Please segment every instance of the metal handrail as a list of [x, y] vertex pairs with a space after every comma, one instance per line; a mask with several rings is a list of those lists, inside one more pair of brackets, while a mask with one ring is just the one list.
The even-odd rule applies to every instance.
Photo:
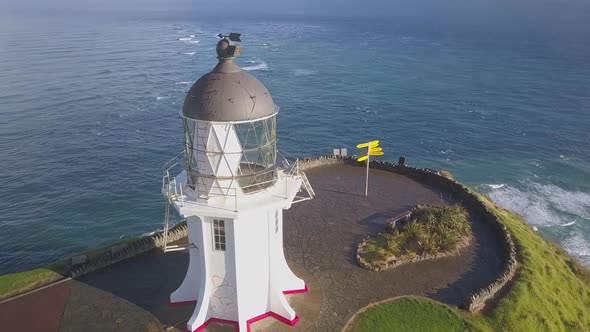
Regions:
[[[170, 215], [170, 206], [176, 201], [180, 201], [180, 206], [185, 206], [185, 194], [187, 189], [192, 190], [187, 183], [177, 183], [176, 177], [171, 177], [170, 173], [171, 169], [179, 165], [182, 160], [184, 151], [179, 153], [165, 163], [162, 169], [163, 173], [162, 178], [162, 191], [165, 192], [165, 202], [164, 249], [165, 253], [167, 249]], [[271, 171], [278, 169], [283, 169], [288, 177], [299, 177], [302, 181], [302, 186], [309, 196], [295, 196], [294, 204], [301, 201], [313, 199], [315, 193], [304, 172], [301, 172], [298, 159], [291, 163], [279, 152], [286, 167], [284, 168], [277, 167]], [[233, 212], [238, 212], [238, 188], [234, 187], [225, 187], [217, 186], [216, 188], [222, 191], [224, 194], [207, 193], [207, 198], [224, 197], [233, 197], [234, 201], [234, 207]], [[260, 187], [260, 190], [249, 191], [248, 194], [256, 193], [267, 190], [270, 187], [264, 187], [265, 184], [277, 182], [276, 178], [273, 179], [238, 187], [243, 191], [247, 191], [247, 188]], [[289, 191], [289, 181], [285, 181], [285, 199]], [[232, 211], [233, 210], [219, 207], [214, 207], [219, 209]], [[194, 204], [202, 204], [198, 202], [190, 202]]]

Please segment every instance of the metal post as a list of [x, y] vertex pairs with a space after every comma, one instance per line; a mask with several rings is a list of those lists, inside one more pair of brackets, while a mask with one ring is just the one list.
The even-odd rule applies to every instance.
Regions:
[[171, 192], [170, 189], [170, 185], [169, 183], [167, 190], [166, 202], [165, 211], [165, 222], [163, 235], [164, 235], [163, 251], [166, 252], [168, 239], [169, 219], [169, 211], [171, 202], [170, 199]]
[[367, 160], [366, 177], [366, 182], [365, 193], [365, 197], [368, 197], [368, 184], [369, 172], [370, 154], [370, 144], [369, 144], [367, 152]]
[[179, 190], [180, 188], [180, 196], [181, 202], [181, 206], [184, 207], [184, 203], [183, 194], [182, 184], [181, 183]]

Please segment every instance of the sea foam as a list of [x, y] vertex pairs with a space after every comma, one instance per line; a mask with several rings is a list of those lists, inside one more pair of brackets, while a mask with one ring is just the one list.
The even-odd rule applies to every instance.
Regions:
[[268, 70], [268, 66], [266, 62], [259, 62], [258, 64], [250, 66], [243, 67], [242, 69], [248, 71], [264, 70]]
[[560, 225], [568, 225], [576, 220], [572, 220], [572, 215], [586, 219], [590, 219], [590, 194], [577, 191], [569, 191], [551, 184], [540, 184], [528, 181], [523, 183], [523, 188], [518, 188], [506, 185], [487, 185], [494, 190], [488, 195], [497, 203], [521, 215], [529, 223], [535, 225], [551, 226]]
[[590, 266], [590, 246], [587, 240], [583, 236], [582, 234], [572, 232], [561, 244], [565, 250], [573, 256], [579, 259], [585, 266]]
[[305, 76], [312, 75], [316, 73], [317, 73], [317, 71], [309, 69], [295, 69], [293, 72], [295, 76]]
[[560, 243], [572, 256], [577, 257], [585, 266], [590, 266], [590, 244], [576, 225], [580, 219], [590, 220], [590, 194], [578, 191], [568, 191], [553, 184], [542, 184], [529, 181], [521, 183], [521, 188], [507, 185], [486, 185], [493, 189], [489, 194], [490, 198], [498, 204], [522, 216], [527, 223], [531, 224], [536, 231], [538, 227], [567, 227], [570, 231], [569, 235]]

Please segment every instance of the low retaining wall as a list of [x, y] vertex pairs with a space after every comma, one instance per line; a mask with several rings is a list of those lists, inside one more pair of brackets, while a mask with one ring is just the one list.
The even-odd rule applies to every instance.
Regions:
[[[164, 233], [160, 232], [155, 234], [137, 239], [131, 242], [119, 245], [115, 244], [103, 252], [88, 258], [84, 257], [85, 255], [76, 256], [72, 258], [72, 262], [75, 263], [75, 259], [79, 259], [81, 263], [72, 266], [70, 274], [74, 278], [135, 256], [149, 251], [155, 248], [162, 248], [164, 245]], [[168, 243], [173, 242], [178, 240], [187, 236], [187, 229], [186, 220], [169, 229], [168, 234]]]
[[[476, 212], [484, 222], [490, 224], [498, 236], [503, 248], [504, 262], [503, 272], [489, 285], [470, 294], [464, 301], [461, 307], [471, 312], [481, 310], [486, 302], [494, 297], [515, 275], [517, 266], [516, 249], [510, 233], [506, 227], [493, 211], [491, 211], [475, 192], [453, 179], [443, 176], [437, 171], [429, 169], [422, 169], [378, 160], [370, 162], [370, 168], [388, 171], [407, 176], [420, 182], [451, 193], [455, 197], [460, 199], [463, 205]], [[341, 163], [363, 167], [367, 164], [357, 162], [354, 157], [333, 157], [322, 157], [306, 158], [300, 162], [300, 169], [304, 170], [319, 166]]]
[[[423, 169], [400, 165], [384, 161], [371, 161], [370, 168], [393, 172], [413, 178], [422, 183], [436, 187], [449, 192], [461, 199], [463, 204], [479, 214], [484, 221], [489, 223], [498, 234], [504, 247], [505, 263], [503, 273], [499, 275], [493, 283], [471, 294], [464, 302], [462, 308], [471, 311], [477, 311], [512, 279], [515, 274], [517, 265], [515, 245], [506, 227], [501, 221], [480, 199], [477, 195], [464, 185], [450, 178], [443, 176], [435, 170]], [[71, 277], [77, 277], [146, 252], [164, 245], [164, 236], [162, 231], [153, 235], [144, 237], [125, 244], [115, 245], [101, 253], [81, 261], [71, 268]], [[319, 166], [342, 163], [363, 167], [367, 164], [357, 162], [353, 157], [322, 157], [306, 158], [300, 162], [299, 169], [304, 170]], [[182, 222], [170, 229], [168, 233], [168, 241], [173, 242], [187, 236], [187, 229], [186, 222]]]

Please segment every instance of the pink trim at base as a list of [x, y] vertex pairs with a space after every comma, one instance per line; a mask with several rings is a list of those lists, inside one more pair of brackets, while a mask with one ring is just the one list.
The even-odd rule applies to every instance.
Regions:
[[[215, 323], [229, 324], [234, 325], [237, 331], [239, 331], [239, 326], [238, 322], [234, 321], [216, 318], [210, 318], [210, 319], [193, 331], [192, 332], [201, 332], [203, 330], [211, 323]], [[184, 331], [185, 332], [191, 332], [187, 327]]]
[[308, 288], [306, 284], [304, 289], [290, 290], [283, 291], [284, 296], [285, 295], [301, 293], [305, 293], [308, 292]]
[[[292, 321], [280, 315], [271, 311], [250, 319], [246, 321], [247, 327], [247, 332], [251, 332], [250, 324], [261, 320], [268, 317], [272, 317], [290, 326], [294, 326], [300, 319], [297, 315]], [[226, 324], [235, 325], [236, 331], [240, 331], [239, 327], [239, 323], [236, 321], [228, 320], [217, 318], [210, 318], [203, 324], [196, 329], [191, 331], [188, 328], [183, 331], [185, 332], [200, 332], [206, 328], [209, 324], [214, 322]]]
[[190, 305], [196, 304], [197, 302], [196, 300], [192, 301], [185, 301], [173, 302], [169, 300], [168, 304], [169, 306], [174, 307]]

